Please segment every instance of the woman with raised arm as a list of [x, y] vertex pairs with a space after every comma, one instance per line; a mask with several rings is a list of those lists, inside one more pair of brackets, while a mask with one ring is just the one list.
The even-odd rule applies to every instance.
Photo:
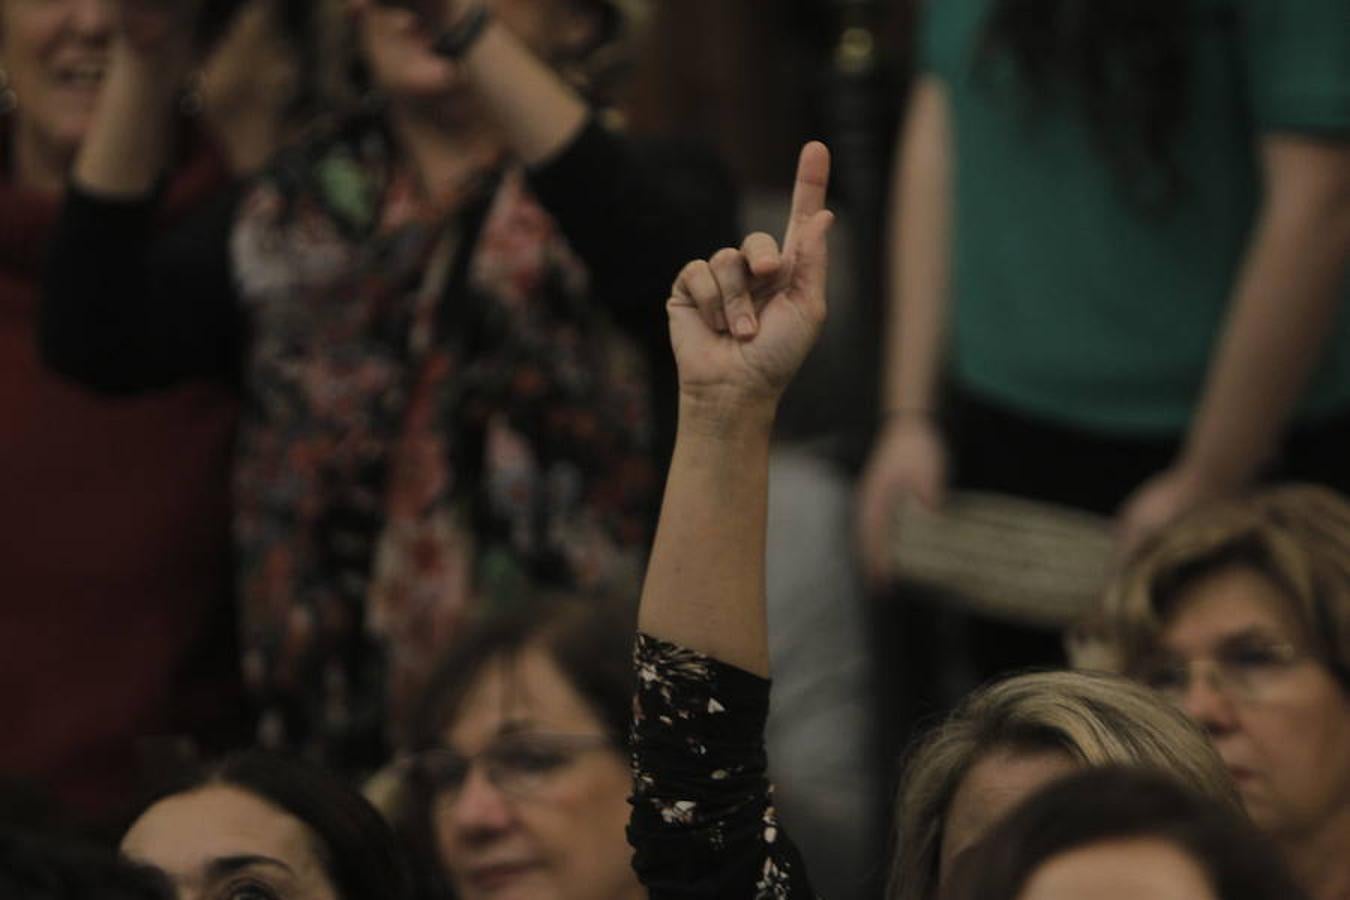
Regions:
[[529, 586], [632, 593], [645, 557], [657, 493], [664, 399], [675, 394], [659, 312], [651, 305], [688, 257], [705, 254], [733, 234], [734, 207], [717, 163], [672, 147], [639, 145], [605, 126], [590, 101], [612, 88], [613, 61], [630, 30], [634, 0], [446, 0], [421, 4], [350, 2], [356, 56], [371, 85], [372, 101], [281, 156], [240, 196], [194, 226], [187, 252], [169, 253], [149, 240], [144, 227], [155, 207], [182, 37], [161, 7], [125, 1], [140, 12], [116, 40], [106, 102], [78, 162], [58, 255], [48, 283], [45, 346], [50, 364], [97, 389], [136, 394], [199, 374], [236, 384], [247, 400], [235, 464], [235, 533], [244, 613], [245, 671], [264, 704], [264, 742], [307, 746], [332, 762], [360, 767], [377, 764], [435, 658], [468, 620], [521, 599]]
[[[802, 858], [779, 827], [765, 770], [764, 729], [769, 697], [764, 594], [764, 568], [768, 449], [778, 399], [820, 330], [825, 314], [827, 150], [813, 143], [802, 152], [789, 229], [782, 248], [763, 233], [683, 269], [668, 305], [671, 338], [679, 370], [679, 428], [662, 514], [641, 603], [636, 659], [637, 701], [632, 735], [636, 791], [629, 832], [639, 876], [653, 897], [812, 898]], [[895, 900], [935, 900], [956, 860], [1021, 799], [1048, 782], [1079, 769], [1111, 765], [1149, 769], [1194, 789], [1235, 814], [1241, 807], [1221, 761], [1198, 727], [1149, 691], [1118, 677], [1068, 672], [1019, 675], [975, 692], [911, 754], [897, 803], [900, 834], [887, 895]]]
[[[813, 142], [802, 150], [787, 233], [781, 246], [763, 232], [682, 270], [666, 308], [680, 384], [678, 430], [661, 516], [641, 598], [637, 649], [638, 699], [634, 724], [636, 783], [630, 838], [636, 849], [634, 865], [653, 898], [683, 895], [702, 883], [709, 897], [812, 896], [800, 856], [790, 842], [776, 842], [777, 824], [765, 778], [762, 744], [769, 670], [764, 603], [764, 566], [769, 444], [778, 401], [825, 322], [826, 235], [833, 215], [824, 209], [830, 158], [825, 146]], [[735, 811], [700, 806], [705, 772], [680, 765], [683, 752], [705, 742], [708, 746], [695, 755], [712, 753], [746, 761], [749, 765], [711, 776], [759, 802], [759, 809]], [[717, 840], [690, 843], [664, 825], [720, 827], [726, 820], [762, 829], [764, 842], [752, 841], [740, 861], [720, 858]], [[706, 691], [714, 685], [721, 689], [701, 702], [687, 702], [689, 691]], [[742, 701], [760, 715], [737, 716]], [[662, 845], [673, 840], [678, 850], [672, 855]], [[687, 778], [669, 777], [685, 768]]]

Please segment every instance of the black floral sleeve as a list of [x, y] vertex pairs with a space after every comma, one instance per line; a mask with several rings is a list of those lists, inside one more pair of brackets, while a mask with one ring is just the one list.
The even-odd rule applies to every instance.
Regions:
[[635, 650], [637, 685], [632, 738], [635, 793], [628, 834], [635, 851], [634, 866], [651, 898], [734, 898], [738, 900], [808, 900], [813, 894], [801, 856], [779, 826], [766, 770], [764, 728], [769, 706], [770, 682], [705, 655], [639, 634]]

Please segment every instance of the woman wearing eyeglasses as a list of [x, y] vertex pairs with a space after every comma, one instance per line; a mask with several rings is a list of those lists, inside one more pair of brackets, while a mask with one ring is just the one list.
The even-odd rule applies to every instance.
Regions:
[[1291, 485], [1205, 509], [1164, 530], [1135, 557], [1108, 594], [1105, 608], [1127, 670], [1169, 695], [1206, 729], [1225, 762], [1254, 821], [1274, 839], [1307, 892], [1317, 900], [1341, 900], [1350, 895], [1350, 649], [1350, 505], [1332, 491]]
[[522, 900], [638, 900], [645, 896], [630, 865], [624, 833], [631, 782], [625, 747], [633, 693], [631, 619], [592, 600], [553, 599], [471, 631], [440, 667], [418, 711], [404, 768], [406, 779], [398, 817], [405, 821], [411, 844], [436, 863], [420, 876], [431, 883], [425, 895], [438, 896], [436, 883], [446, 876], [461, 900], [506, 896]]

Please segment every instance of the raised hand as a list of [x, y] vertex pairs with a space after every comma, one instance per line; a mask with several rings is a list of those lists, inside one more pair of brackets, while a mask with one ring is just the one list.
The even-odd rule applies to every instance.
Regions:
[[857, 494], [855, 527], [866, 579], [874, 588], [882, 584], [889, 578], [894, 539], [892, 523], [898, 504], [915, 499], [932, 512], [941, 508], [947, 485], [947, 455], [943, 439], [936, 425], [925, 415], [894, 419], [879, 433], [860, 480]]
[[834, 216], [824, 208], [830, 168], [829, 152], [824, 145], [814, 141], [803, 148], [799, 161], [790, 217], [781, 247], [771, 236], [759, 232], [746, 238], [741, 247], [721, 250], [708, 260], [692, 262], [679, 274], [667, 305], [672, 344], [677, 363], [682, 399], [721, 408], [753, 404], [775, 404], [811, 349], [826, 319], [827, 233]]

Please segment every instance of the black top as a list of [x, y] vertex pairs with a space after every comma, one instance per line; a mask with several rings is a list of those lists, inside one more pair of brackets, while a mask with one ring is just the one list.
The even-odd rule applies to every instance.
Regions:
[[[166, 236], [156, 236], [152, 227], [163, 195], [160, 189], [143, 198], [113, 199], [100, 197], [71, 186], [49, 252], [40, 335], [43, 358], [56, 370], [101, 393], [137, 393], [204, 377], [238, 381], [247, 331], [235, 285], [230, 241], [236, 213], [246, 187], [235, 184]], [[663, 302], [683, 263], [739, 242], [734, 191], [722, 166], [713, 158], [680, 144], [635, 141], [618, 137], [593, 119], [560, 154], [529, 172], [529, 185], [591, 272], [593, 297], [647, 348], [668, 347]], [[673, 404], [673, 365], [656, 365], [658, 402]]]
[[770, 682], [702, 654], [639, 633], [635, 650], [637, 692], [631, 740], [635, 789], [628, 835], [635, 852], [632, 864], [652, 900], [706, 898], [725, 900], [807, 900], [814, 895], [801, 854], [779, 825], [766, 770], [764, 728], [769, 708]]

